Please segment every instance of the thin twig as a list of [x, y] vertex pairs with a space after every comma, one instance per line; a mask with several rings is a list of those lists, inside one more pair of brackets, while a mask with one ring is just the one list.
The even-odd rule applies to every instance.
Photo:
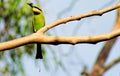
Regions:
[[112, 67], [116, 65], [115, 64], [119, 63], [120, 61], [120, 57], [116, 58], [115, 60], [111, 62], [106, 66], [105, 67], [105, 71], [103, 72], [105, 72]]

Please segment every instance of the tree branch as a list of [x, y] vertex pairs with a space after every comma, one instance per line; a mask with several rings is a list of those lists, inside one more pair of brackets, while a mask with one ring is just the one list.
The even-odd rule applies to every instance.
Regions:
[[100, 10], [94, 10], [90, 12], [77, 15], [73, 16], [71, 16], [64, 18], [58, 20], [52, 23], [47, 25], [37, 32], [43, 32], [43, 33], [54, 27], [59, 25], [62, 24], [72, 21], [76, 20], [80, 20], [80, 19], [92, 16], [102, 16], [103, 14], [116, 9], [120, 7], [120, 2], [116, 4], [107, 8]]
[[[108, 40], [105, 44], [98, 56], [97, 61], [96, 59], [96, 64], [103, 65], [104, 65], [105, 62], [108, 57], [113, 45], [114, 45], [117, 40], [117, 38], [113, 38], [115, 39]], [[120, 28], [120, 8], [118, 8], [117, 14], [117, 18], [114, 26], [112, 30], [113, 32], [115, 30], [119, 30]]]
[[106, 66], [105, 67], [105, 71], [103, 72], [105, 72], [116, 64], [120, 62], [120, 57], [117, 58]]
[[27, 44], [31, 43], [35, 43], [39, 42], [45, 44], [51, 44], [55, 45], [62, 44], [71, 44], [75, 45], [73, 44], [84, 43], [89, 43], [94, 44], [98, 42], [108, 40], [114, 38], [118, 36], [120, 36], [120, 30], [116, 30], [105, 34], [93, 36], [68, 36], [70, 37], [64, 36], [44, 36], [43, 33], [44, 33], [50, 29], [60, 24], [65, 23], [71, 21], [77, 20], [83, 18], [96, 15], [100, 15], [100, 16], [105, 13], [116, 9], [120, 7], [120, 3], [117, 3], [117, 4], [104, 9], [103, 10], [95, 11], [90, 12], [74, 16], [71, 16], [66, 18], [60, 19], [52, 23], [47, 25], [39, 30], [39, 31], [28, 36], [27, 36], [20, 38], [5, 42], [1, 42], [0, 45], [0, 51], [7, 50], [5, 49], [10, 49], [21, 46]]
[[25, 44], [34, 42], [34, 38], [35, 39], [33, 35], [34, 34], [27, 36], [16, 39], [4, 42], [1, 42], [0, 45], [0, 51], [4, 51], [5, 50], [14, 48], [20, 46], [25, 45]]
[[[107, 66], [104, 66], [104, 64], [109, 55], [109, 54], [111, 50], [111, 49], [117, 40], [117, 38], [113, 38], [113, 39], [107, 41], [104, 46], [100, 52], [96, 61], [92, 70], [92, 71], [89, 76], [102, 76], [106, 70], [110, 69], [105, 67]], [[114, 26], [113, 27], [112, 31], [119, 30], [120, 28], [120, 8], [118, 8], [116, 21]], [[112, 65], [110, 64], [106, 67], [110, 67]], [[114, 63], [112, 66], [115, 65]]]
[[108, 33], [100, 35], [92, 36], [68, 36], [70, 37], [64, 36], [47, 36], [39, 35], [39, 33], [34, 33], [28, 36], [27, 36], [20, 38], [5, 42], [0, 43], [0, 50], [4, 50], [13, 48], [27, 44], [32, 43], [37, 43], [37, 42], [45, 44], [51, 44], [55, 45], [62, 44], [71, 44], [75, 45], [73, 44], [83, 43], [87, 43], [94, 44], [98, 42], [108, 40], [114, 38], [118, 36], [120, 36], [120, 30], [118, 30]]

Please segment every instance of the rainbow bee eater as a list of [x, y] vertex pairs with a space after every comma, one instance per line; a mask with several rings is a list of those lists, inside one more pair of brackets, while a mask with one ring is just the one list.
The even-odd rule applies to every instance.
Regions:
[[[36, 32], [40, 29], [45, 25], [45, 20], [44, 15], [42, 9], [38, 7], [33, 5], [33, 3], [28, 3], [28, 5], [30, 5], [32, 9], [33, 15], [33, 22], [32, 23], [33, 27], [33, 31]], [[43, 58], [42, 54], [42, 50], [41, 43], [37, 43], [37, 48], [36, 59], [42, 59]]]

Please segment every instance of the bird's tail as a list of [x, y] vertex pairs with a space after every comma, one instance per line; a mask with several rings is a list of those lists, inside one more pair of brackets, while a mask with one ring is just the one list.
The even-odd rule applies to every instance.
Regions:
[[36, 55], [36, 59], [43, 59], [42, 52], [42, 50], [41, 43], [37, 43], [37, 50]]

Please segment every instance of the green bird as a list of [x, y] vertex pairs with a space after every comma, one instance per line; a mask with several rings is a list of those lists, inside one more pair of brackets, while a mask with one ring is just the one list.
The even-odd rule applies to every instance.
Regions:
[[[44, 15], [42, 9], [38, 7], [33, 5], [33, 3], [28, 3], [28, 5], [30, 5], [32, 9], [33, 13], [33, 22], [32, 23], [33, 27], [33, 31], [36, 32], [40, 29], [45, 25], [45, 20]], [[41, 43], [37, 43], [37, 48], [36, 59], [40, 59], [38, 58], [42, 59], [43, 58], [42, 54]]]

